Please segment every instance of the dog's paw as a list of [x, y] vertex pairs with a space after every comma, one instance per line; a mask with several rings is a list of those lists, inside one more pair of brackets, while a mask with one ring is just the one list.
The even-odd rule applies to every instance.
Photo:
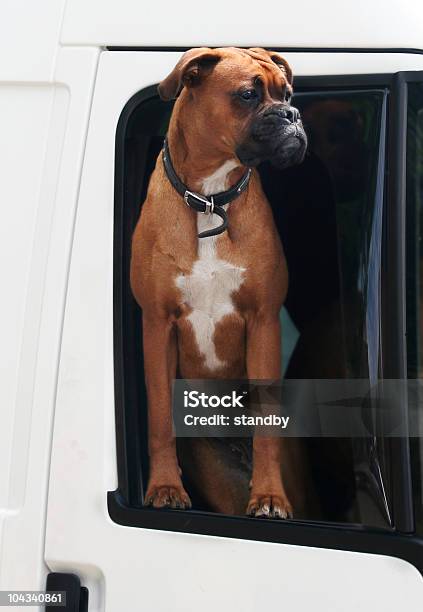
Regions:
[[155, 508], [160, 508], [187, 509], [191, 508], [191, 502], [189, 496], [181, 485], [174, 486], [164, 485], [150, 485], [146, 493], [144, 501], [144, 506], [152, 506]]
[[284, 519], [293, 518], [293, 510], [290, 503], [286, 497], [278, 495], [252, 495], [248, 504], [246, 514], [250, 516], [262, 518], [267, 518]]

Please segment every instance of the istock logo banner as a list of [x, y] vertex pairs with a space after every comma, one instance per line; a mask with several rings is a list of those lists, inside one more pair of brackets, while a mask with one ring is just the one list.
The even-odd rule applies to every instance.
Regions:
[[[193, 380], [177, 379], [173, 385], [173, 414], [174, 434], [179, 437], [234, 437], [269, 436], [312, 437], [375, 437], [374, 423], [378, 423], [378, 435], [389, 437], [423, 437], [423, 427], [420, 410], [423, 387], [418, 381], [384, 380], [371, 385], [367, 379], [307, 380], [203, 380]], [[407, 418], [403, 417], [404, 398], [407, 398]]]

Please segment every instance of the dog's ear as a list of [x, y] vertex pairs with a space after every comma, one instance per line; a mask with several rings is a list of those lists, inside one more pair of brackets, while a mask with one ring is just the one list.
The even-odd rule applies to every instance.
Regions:
[[203, 47], [191, 49], [185, 52], [172, 71], [158, 86], [158, 92], [161, 99], [167, 101], [176, 98], [183, 86], [194, 86], [200, 83], [202, 79], [222, 57], [218, 50]]
[[292, 70], [286, 59], [279, 53], [271, 51], [268, 52], [273, 62], [278, 65], [285, 74], [289, 84], [292, 85], [293, 81], [293, 75]]
[[289, 84], [292, 85], [293, 81], [293, 77], [292, 70], [290, 66], [284, 57], [279, 53], [274, 51], [268, 50], [261, 48], [253, 48], [251, 50], [259, 54], [264, 54], [268, 56], [284, 73], [286, 77]]

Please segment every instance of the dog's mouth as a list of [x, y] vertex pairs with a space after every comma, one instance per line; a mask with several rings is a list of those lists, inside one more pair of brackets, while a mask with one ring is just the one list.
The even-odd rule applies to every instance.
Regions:
[[252, 125], [249, 136], [236, 150], [236, 154], [243, 165], [250, 166], [256, 166], [264, 161], [269, 161], [281, 170], [303, 162], [307, 147], [307, 137], [298, 111], [294, 109], [295, 113], [282, 113], [279, 106], [262, 114]]

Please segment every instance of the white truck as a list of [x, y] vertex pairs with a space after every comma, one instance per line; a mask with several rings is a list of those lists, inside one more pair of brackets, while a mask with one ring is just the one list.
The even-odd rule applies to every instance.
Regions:
[[[418, 378], [421, 371], [421, 259], [423, 182], [423, 4], [415, 0], [271, 3], [167, 1], [151, 4], [133, 0], [4, 0], [1, 5], [0, 120], [1, 260], [3, 296], [1, 305], [0, 516], [0, 591], [69, 590], [65, 610], [82, 612], [161, 611], [254, 612], [265, 609], [325, 612], [420, 611], [423, 600], [423, 523], [422, 484], [423, 448], [420, 438], [375, 439], [363, 448], [351, 447], [345, 479], [334, 476], [335, 458], [322, 464], [313, 477], [321, 506], [316, 516], [279, 522], [217, 515], [207, 511], [155, 511], [141, 506], [146, 462], [145, 397], [136, 342], [140, 320], [127, 283], [130, 237], [171, 107], [158, 100], [155, 87], [186, 49], [197, 46], [258, 46], [281, 51], [294, 69], [296, 97], [308, 127], [314, 166], [296, 170], [304, 187], [329, 185], [327, 198], [304, 192], [303, 203], [316, 203], [310, 220], [305, 207], [290, 227], [292, 267], [302, 270], [297, 243], [311, 262], [322, 246], [332, 245], [339, 258], [324, 293], [336, 292], [343, 309], [345, 331], [356, 330], [353, 341], [346, 340], [342, 355], [354, 377]], [[293, 352], [312, 313], [303, 311], [305, 289], [296, 287], [284, 316]], [[321, 234], [332, 222], [335, 242]], [[325, 489], [331, 478], [335, 482], [329, 495]], [[27, 608], [11, 601], [11, 609]], [[316, 305], [328, 313], [324, 300]]]

